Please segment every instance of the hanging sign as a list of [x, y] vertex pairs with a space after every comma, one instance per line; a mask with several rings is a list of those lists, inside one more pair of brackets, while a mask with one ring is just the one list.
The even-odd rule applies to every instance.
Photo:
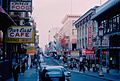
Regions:
[[32, 10], [32, 1], [31, 0], [27, 0], [23, 1], [25, 0], [21, 1], [17, 1], [11, 0], [10, 3], [10, 11], [18, 11], [27, 12], [31, 12]]
[[7, 29], [7, 33], [6, 42], [17, 43], [24, 43], [22, 42], [27, 43], [34, 42], [34, 32], [33, 27], [29, 26], [14, 26], [12, 27], [11, 27]]

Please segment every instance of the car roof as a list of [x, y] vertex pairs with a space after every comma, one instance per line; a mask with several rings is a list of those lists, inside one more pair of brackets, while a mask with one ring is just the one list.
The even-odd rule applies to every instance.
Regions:
[[65, 68], [62, 66], [46, 66], [46, 68]]
[[53, 70], [52, 69], [60, 70], [65, 67], [61, 66], [46, 66], [45, 69], [47, 70], [51, 70], [49, 69]]

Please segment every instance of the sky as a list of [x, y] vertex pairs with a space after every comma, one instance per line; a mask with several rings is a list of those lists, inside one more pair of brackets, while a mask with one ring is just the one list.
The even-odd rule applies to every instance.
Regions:
[[43, 48], [44, 48], [44, 46], [48, 43], [49, 31], [51, 29], [56, 27], [60, 27], [58, 28], [62, 27], [62, 23], [61, 23], [64, 18], [67, 14], [78, 15], [82, 15], [89, 10], [89, 9], [95, 7], [93, 6], [97, 6], [101, 5], [107, 1], [108, 0], [32, 0], [33, 2], [33, 17], [36, 23], [37, 30], [39, 31], [39, 46]]

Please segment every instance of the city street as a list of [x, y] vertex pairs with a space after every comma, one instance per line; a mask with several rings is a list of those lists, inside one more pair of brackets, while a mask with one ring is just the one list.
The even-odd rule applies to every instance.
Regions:
[[98, 78], [89, 76], [81, 74], [81, 73], [72, 72], [71, 81], [107, 81], [109, 80], [105, 80]]
[[120, 0], [0, 0], [0, 81], [120, 81]]
[[[81, 73], [76, 72], [72, 71], [71, 74], [72, 74], [71, 77], [71, 81], [89, 81], [87, 80], [92, 81], [107, 81], [109, 80], [105, 80], [98, 78], [90, 76], [84, 75]], [[50, 57], [48, 58], [44, 58], [47, 65], [57, 65], [59, 64]]]
[[[99, 77], [95, 77], [99, 74], [94, 73], [94, 75], [92, 71], [91, 74], [92, 74], [91, 76], [89, 72], [88, 74], [86, 73], [81, 73], [75, 70], [71, 70], [71, 77], [70, 81], [89, 81], [87, 80], [92, 81], [119, 81], [120, 79], [112, 80], [104, 78], [105, 77], [102, 78], [98, 76]], [[35, 67], [33, 67], [31, 68], [26, 70], [23, 76], [21, 72], [19, 75], [19, 77], [18, 81], [41, 81], [39, 78], [39, 74]], [[48, 65], [59, 65], [59, 63], [52, 57], [43, 57], [44, 59], [45, 64]], [[6, 80], [8, 81], [14, 81], [14, 79], [12, 78], [10, 79]], [[112, 78], [113, 76], [106, 75]]]

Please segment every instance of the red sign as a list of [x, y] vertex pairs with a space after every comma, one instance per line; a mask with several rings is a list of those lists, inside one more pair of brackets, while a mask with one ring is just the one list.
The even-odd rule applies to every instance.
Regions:
[[85, 54], [94, 54], [94, 50], [85, 50]]
[[92, 27], [88, 27], [88, 49], [92, 49], [92, 34], [93, 36], [92, 31]]

